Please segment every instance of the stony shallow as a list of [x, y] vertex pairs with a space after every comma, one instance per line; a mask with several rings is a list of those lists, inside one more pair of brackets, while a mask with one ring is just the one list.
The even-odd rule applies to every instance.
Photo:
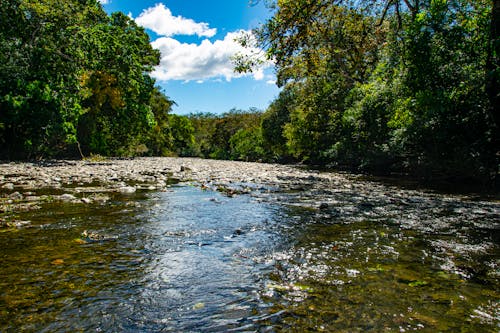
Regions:
[[345, 221], [358, 221], [365, 217], [386, 219], [393, 218], [404, 228], [416, 228], [430, 232], [447, 230], [455, 224], [460, 214], [465, 214], [475, 227], [497, 228], [498, 224], [491, 226], [491, 219], [499, 216], [500, 202], [496, 199], [483, 200], [472, 195], [449, 195], [368, 180], [364, 177], [346, 173], [323, 172], [292, 165], [270, 164], [190, 158], [149, 158], [105, 159], [101, 161], [81, 160], [57, 160], [32, 163], [0, 163], [0, 226], [21, 227], [30, 221], [16, 221], [16, 213], [39, 209], [47, 202], [60, 202], [89, 204], [106, 202], [115, 194], [132, 194], [138, 191], [165, 191], [171, 184], [180, 183], [192, 184], [206, 190], [219, 191], [228, 196], [248, 194], [262, 200], [315, 209], [327, 217], [340, 217]]
[[99, 162], [84, 160], [80, 161], [60, 160], [35, 163], [0, 163], [0, 187], [8, 190], [19, 189], [30, 190], [44, 188], [57, 189], [71, 185], [84, 186], [91, 184], [98, 184], [104, 190], [116, 190], [128, 185], [139, 187], [153, 187], [161, 189], [165, 186], [168, 179], [174, 178], [184, 181], [192, 180], [200, 182], [225, 183], [237, 182], [248, 183], [261, 183], [269, 185], [279, 185], [288, 183], [292, 180], [311, 181], [345, 181], [346, 179], [338, 174], [328, 173], [320, 174], [314, 171], [301, 170], [295, 166], [229, 161], [210, 160], [191, 158], [166, 158], [107, 159]]
[[48, 200], [90, 203], [97, 201], [105, 201], [110, 197], [105, 193], [133, 193], [139, 190], [163, 190], [173, 182], [194, 182], [203, 187], [224, 191], [228, 194], [250, 192], [262, 186], [269, 188], [291, 188], [300, 189], [311, 184], [332, 187], [345, 186], [349, 187], [347, 178], [339, 174], [325, 173], [303, 170], [292, 166], [228, 161], [207, 160], [191, 158], [137, 158], [133, 159], [108, 159], [101, 161], [87, 161], [58, 160], [33, 163], [0, 163], [0, 212], [12, 212], [36, 209], [40, 208], [40, 204]]

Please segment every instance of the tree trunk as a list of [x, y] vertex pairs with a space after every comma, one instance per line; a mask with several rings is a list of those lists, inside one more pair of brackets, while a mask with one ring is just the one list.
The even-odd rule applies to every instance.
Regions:
[[[500, 104], [499, 82], [500, 78], [500, 62], [499, 64], [500, 51], [500, 0], [492, 0], [492, 9], [491, 18], [489, 52], [486, 66], [487, 86], [487, 92], [491, 104], [493, 120], [494, 120], [497, 133], [500, 131], [500, 117], [498, 105]], [[498, 143], [498, 134], [496, 134], [496, 143]]]
[[493, 156], [494, 163], [492, 173], [492, 182], [497, 190], [500, 186], [500, 177], [499, 173], [500, 159], [500, 112], [499, 108], [500, 100], [499, 84], [500, 78], [500, 26], [500, 0], [492, 0], [492, 7], [490, 31], [490, 44], [488, 57], [486, 67], [487, 91], [490, 103], [491, 112], [494, 123], [493, 138], [492, 139], [494, 158]]

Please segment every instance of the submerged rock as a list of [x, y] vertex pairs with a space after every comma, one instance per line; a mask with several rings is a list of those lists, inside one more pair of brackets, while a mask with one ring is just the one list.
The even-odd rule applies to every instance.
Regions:
[[319, 205], [319, 209], [322, 210], [328, 209], [329, 205], [328, 204], [323, 202], [324, 203], [322, 203]]
[[8, 227], [15, 228], [20, 228], [27, 227], [31, 225], [31, 221], [19, 220], [13, 220], [15, 221], [6, 222], [6, 226]]
[[84, 230], [81, 234], [81, 235], [80, 239], [87, 243], [92, 242], [97, 242], [101, 241], [114, 240], [118, 238], [116, 236], [112, 236], [101, 234], [97, 232], [93, 231]]
[[83, 198], [82, 197], [81, 202], [86, 204], [90, 204], [92, 203], [92, 199], [88, 198]]

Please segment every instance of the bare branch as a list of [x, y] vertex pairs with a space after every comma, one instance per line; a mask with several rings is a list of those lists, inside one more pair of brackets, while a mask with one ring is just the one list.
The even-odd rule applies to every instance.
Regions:
[[[411, 4], [409, 0], [403, 0], [408, 8], [412, 13], [412, 15], [415, 11], [415, 6]], [[417, 1], [419, 0], [415, 0]]]
[[381, 26], [384, 20], [389, 8], [392, 4], [394, 0], [389, 0], [386, 4], [383, 11], [382, 15], [378, 24], [377, 25], [377, 26]]

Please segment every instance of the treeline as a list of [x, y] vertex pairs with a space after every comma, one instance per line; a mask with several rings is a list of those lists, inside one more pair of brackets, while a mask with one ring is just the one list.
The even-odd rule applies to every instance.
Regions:
[[[274, 16], [255, 32], [259, 42], [276, 65], [278, 83], [284, 89], [262, 117], [261, 134], [267, 144], [268, 154], [279, 158], [288, 156], [310, 163], [378, 173], [397, 172], [426, 177], [469, 177], [489, 182], [498, 176], [499, 160], [499, 52], [499, 36], [500, 4], [498, 0], [424, 0], [364, 1], [284, 0], [273, 2]], [[240, 59], [237, 68], [241, 71], [249, 70], [259, 59]]]
[[159, 62], [159, 52], [151, 47], [148, 34], [131, 19], [122, 13], [106, 14], [97, 0], [8, 0], [0, 2], [0, 159], [64, 157], [97, 154], [109, 156], [129, 156], [141, 154], [169, 155], [174, 149], [176, 135], [174, 115], [169, 115], [173, 102], [158, 89], [149, 74]]
[[[227, 112], [221, 114], [203, 113], [191, 114], [186, 116], [174, 115], [169, 115], [169, 121], [170, 131], [173, 135], [173, 143], [169, 150], [163, 152], [163, 156], [199, 157], [213, 159], [271, 162], [294, 162], [299, 161], [286, 152], [284, 142], [275, 142], [275, 136], [276, 128], [274, 128], [273, 117], [270, 112], [265, 113], [255, 108], [244, 110], [234, 108]], [[142, 155], [155, 155], [151, 150]]]
[[255, 161], [260, 160], [268, 160], [267, 150], [263, 143], [261, 129], [261, 121], [264, 113], [254, 108], [247, 110], [242, 110], [234, 109], [222, 114], [201, 113], [193, 114], [186, 116], [174, 115], [170, 115], [170, 123], [174, 137], [174, 143], [169, 153], [171, 155], [188, 157], [198, 157], [214, 159], [239, 160]]

